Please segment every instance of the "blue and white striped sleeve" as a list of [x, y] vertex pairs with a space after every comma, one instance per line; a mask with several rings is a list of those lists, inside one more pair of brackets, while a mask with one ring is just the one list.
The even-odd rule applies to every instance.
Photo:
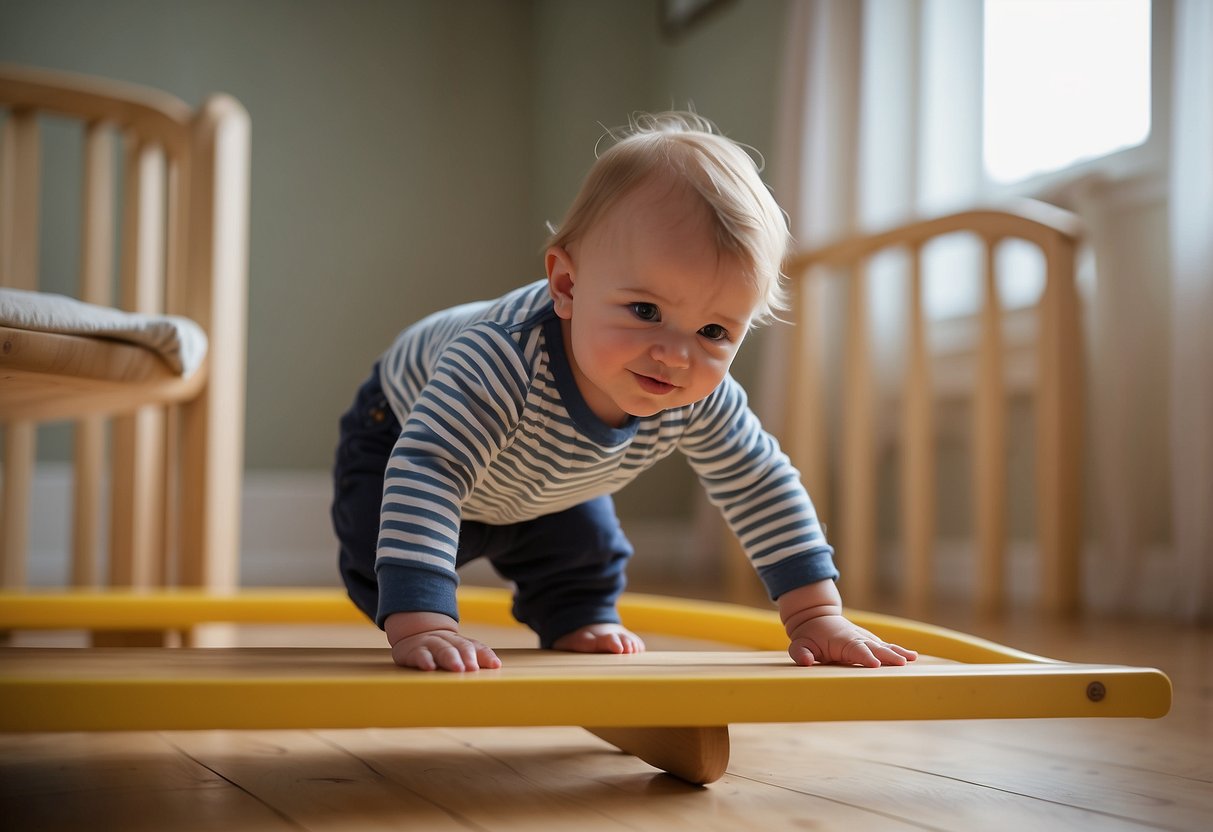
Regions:
[[836, 579], [840, 576], [833, 562], [833, 549], [828, 544], [814, 508], [797, 471], [748, 406], [744, 389], [728, 376], [719, 388], [698, 406], [679, 445], [704, 486], [711, 501], [720, 508], [730, 528], [735, 533], [773, 600], [790, 590], [825, 579]]
[[450, 342], [405, 419], [386, 468], [376, 564], [379, 593], [377, 622], [381, 627], [389, 614], [405, 611], [441, 612], [457, 619], [455, 568], [463, 504], [519, 422], [530, 382], [530, 367], [515, 341], [499, 327], [487, 323], [471, 327]]

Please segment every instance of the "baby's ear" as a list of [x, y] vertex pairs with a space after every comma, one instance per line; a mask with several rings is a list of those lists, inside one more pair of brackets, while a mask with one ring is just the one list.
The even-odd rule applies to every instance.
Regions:
[[575, 273], [573, 261], [567, 250], [557, 245], [548, 248], [545, 254], [545, 266], [547, 274], [550, 295], [553, 299], [555, 311], [560, 318], [569, 319], [572, 315], [572, 302]]

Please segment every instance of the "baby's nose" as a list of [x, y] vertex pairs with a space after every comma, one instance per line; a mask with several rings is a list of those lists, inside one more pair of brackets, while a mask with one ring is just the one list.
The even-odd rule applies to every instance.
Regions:
[[671, 368], [683, 369], [689, 366], [690, 349], [683, 338], [671, 337], [658, 340], [654, 345], [651, 351], [652, 358]]

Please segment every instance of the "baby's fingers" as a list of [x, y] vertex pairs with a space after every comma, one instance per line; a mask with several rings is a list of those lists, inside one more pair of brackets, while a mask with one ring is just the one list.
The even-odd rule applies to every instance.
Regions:
[[[885, 649], [878, 643], [870, 642], [861, 638], [856, 638], [846, 644], [842, 651], [840, 663], [858, 665], [871, 668], [880, 667], [882, 663], [881, 659], [876, 655], [876, 651], [881, 651]], [[897, 663], [904, 664], [905, 660], [890, 651], [886, 651], [889, 655], [897, 657]]]
[[873, 638], [874, 639], [857, 639], [849, 643], [844, 653], [844, 662], [860, 665], [866, 667], [895, 666], [901, 666], [917, 658], [917, 653]]
[[407, 640], [392, 646], [392, 652], [393, 660], [398, 666], [430, 671], [437, 669], [438, 665], [432, 652], [428, 647], [411, 643]]
[[830, 642], [828, 649], [813, 639], [800, 638], [792, 642], [789, 648], [789, 655], [797, 665], [808, 667], [818, 663], [835, 662], [872, 668], [888, 665], [904, 665], [907, 661], [916, 658], [917, 654], [894, 645], [884, 643], [874, 638], [857, 637], [845, 643], [840, 640]]
[[490, 648], [480, 642], [469, 639], [458, 638], [435, 650], [435, 658], [442, 669], [455, 672], [468, 671], [476, 671], [480, 669], [498, 669], [501, 665], [500, 660]]
[[434, 657], [440, 668], [448, 671], [457, 672], [477, 670], [478, 666], [475, 660], [475, 650], [468, 642], [456, 642], [441, 645], [433, 649]]
[[398, 665], [428, 671], [439, 669], [454, 672], [475, 671], [481, 668], [494, 669], [501, 667], [501, 662], [494, 652], [484, 644], [455, 635], [446, 637], [427, 634], [423, 636], [403, 640], [393, 647], [393, 659]]
[[466, 669], [460, 653], [453, 645], [441, 642], [430, 642], [406, 646], [403, 650], [393, 649], [394, 659], [398, 665], [426, 671], [441, 669], [449, 671], [460, 672]]
[[475, 656], [477, 660], [479, 667], [483, 669], [498, 669], [502, 666], [502, 662], [492, 649], [486, 645], [476, 642]]
[[809, 667], [817, 663], [817, 658], [813, 649], [803, 639], [799, 639], [791, 643], [788, 652], [795, 664], [805, 667]]

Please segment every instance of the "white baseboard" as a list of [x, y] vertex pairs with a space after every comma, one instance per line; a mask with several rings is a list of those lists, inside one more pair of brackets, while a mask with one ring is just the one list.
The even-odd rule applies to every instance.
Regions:
[[[1169, 549], [1161, 547], [1148, 549], [1135, 574], [1129, 579], [1110, 567], [1098, 546], [1089, 541], [1083, 550], [1081, 571], [1082, 581], [1080, 596], [1086, 611], [1101, 614], [1123, 614], [1147, 617], [1171, 617], [1176, 614], [1180, 576], [1179, 566]], [[977, 584], [977, 567], [974, 546], [969, 540], [939, 540], [934, 553], [933, 586], [936, 596], [942, 600], [964, 601], [972, 598], [972, 589]], [[1035, 545], [1028, 541], [1011, 541], [1006, 550], [1006, 587], [1008, 604], [1029, 608], [1039, 596], [1039, 562]], [[896, 551], [889, 549], [882, 563], [899, 563]], [[895, 567], [884, 571], [894, 582], [899, 578]]]
[[[337, 545], [329, 519], [331, 480], [327, 471], [248, 471], [244, 479], [241, 536], [241, 584], [247, 586], [341, 586], [337, 570]], [[47, 463], [38, 465], [33, 483], [28, 579], [31, 586], [57, 586], [66, 583], [69, 572], [70, 531], [63, 518], [70, 509], [71, 465]], [[628, 523], [627, 532], [638, 553], [628, 571], [635, 583], [677, 585], [689, 574], [703, 574], [703, 564], [696, 565], [689, 520], [675, 519]], [[487, 563], [476, 562], [461, 570], [461, 580], [472, 585], [505, 586]]]
[[[245, 475], [243, 497], [241, 581], [244, 586], [340, 586], [336, 563], [337, 545], [329, 522], [330, 480], [327, 471], [250, 471]], [[625, 528], [637, 552], [628, 570], [633, 586], [677, 587], [685, 585], [701, 589], [720, 573], [717, 554], [703, 549], [703, 537], [695, 532], [690, 518], [628, 520]], [[1088, 545], [1084, 553], [1083, 597], [1088, 610], [1165, 617], [1174, 615], [1180, 584], [1178, 565], [1168, 549], [1151, 549], [1131, 580], [1132, 592], [1125, 591], [1126, 577], [1107, 567], [1095, 545]], [[28, 579], [31, 586], [65, 585], [69, 571], [70, 534], [64, 518], [70, 506], [70, 464], [46, 464], [37, 467], [33, 487]], [[969, 598], [976, 572], [971, 543], [944, 540], [936, 548], [934, 585], [940, 598]], [[1036, 595], [1036, 561], [1034, 547], [1026, 543], [1011, 543], [1007, 552], [1009, 598], [1013, 604], [1028, 604]], [[488, 564], [477, 562], [460, 571], [463, 582], [478, 585], [505, 585]], [[845, 552], [839, 563], [845, 572]], [[894, 556], [882, 562], [897, 563]]]
[[[314, 586], [339, 585], [336, 569], [336, 544], [328, 521], [329, 482], [325, 473], [257, 471], [245, 475], [243, 497], [241, 583], [248, 586], [283, 585]], [[71, 504], [71, 466], [66, 463], [42, 463], [35, 472], [31, 501], [32, 509], [29, 547], [28, 580], [32, 586], [57, 586], [66, 583], [70, 568], [69, 555], [70, 548], [69, 525], [64, 521]], [[106, 549], [105, 509], [103, 505], [102, 558]]]

